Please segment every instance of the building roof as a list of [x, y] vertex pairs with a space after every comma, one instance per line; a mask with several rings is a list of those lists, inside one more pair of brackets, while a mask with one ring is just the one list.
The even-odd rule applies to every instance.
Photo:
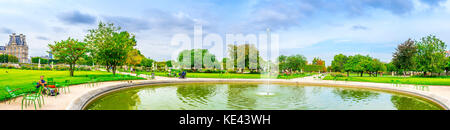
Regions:
[[13, 38], [15, 38], [15, 41], [17, 45], [24, 45], [24, 41], [20, 38], [20, 35], [13, 35], [13, 37], [12, 35], [8, 44], [9, 45], [11, 45], [13, 41]]

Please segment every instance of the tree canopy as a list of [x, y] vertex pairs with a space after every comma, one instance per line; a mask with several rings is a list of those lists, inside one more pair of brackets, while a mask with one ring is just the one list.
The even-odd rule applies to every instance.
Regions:
[[55, 42], [55, 44], [54, 45], [50, 44], [48, 45], [50, 49], [50, 50], [55, 57], [57, 59], [61, 62], [63, 62], [69, 64], [69, 66], [70, 76], [74, 76], [74, 69], [75, 65], [79, 59], [85, 55], [87, 51], [87, 44], [83, 42], [81, 42], [75, 39], [69, 38], [67, 40], [63, 40], [59, 42]]

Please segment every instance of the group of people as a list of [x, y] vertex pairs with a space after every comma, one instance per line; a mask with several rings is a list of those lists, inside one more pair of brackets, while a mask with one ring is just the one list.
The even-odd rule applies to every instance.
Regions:
[[48, 85], [48, 83], [44, 80], [44, 76], [42, 76], [44, 75], [40, 76], [40, 80], [38, 81], [36, 85], [36, 89], [40, 89], [40, 87], [42, 87], [47, 91], [43, 91], [44, 94], [47, 94], [53, 96], [59, 95], [59, 92], [57, 90], [55, 85]]

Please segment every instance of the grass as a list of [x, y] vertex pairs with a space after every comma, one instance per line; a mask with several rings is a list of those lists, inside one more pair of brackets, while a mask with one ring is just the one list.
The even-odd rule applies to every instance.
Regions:
[[396, 82], [402, 84], [421, 85], [441, 85], [450, 86], [450, 77], [445, 76], [437, 77], [402, 77], [387, 75], [382, 76], [384, 77], [351, 77], [353, 76], [347, 77], [337, 77], [327, 76], [323, 79], [325, 80], [329, 80], [348, 81], [366, 82], [383, 83], [391, 83]]
[[[209, 78], [228, 79], [257, 79], [266, 78], [269, 76], [262, 74], [256, 74], [238, 73], [187, 73], [186, 77], [189, 78]], [[308, 76], [312, 76], [312, 74], [308, 74], [310, 73], [306, 74], [294, 74], [289, 76], [281, 75], [280, 75], [276, 78], [281, 79], [289, 79], [300, 78]], [[140, 72], [146, 74], [151, 75], [151, 73], [155, 73], [155, 76], [168, 77], [168, 72]]]
[[[94, 71], [75, 71], [75, 77], [69, 77], [69, 71], [57, 71], [35, 70], [30, 70], [8, 69], [0, 69], [0, 101], [4, 100], [6, 95], [8, 95], [6, 90], [6, 86], [10, 86], [12, 90], [18, 89], [27, 90], [33, 89], [36, 87], [31, 83], [39, 81], [41, 75], [45, 75], [45, 81], [48, 78], [54, 78], [54, 82], [61, 83], [67, 80], [71, 80], [71, 85], [87, 83], [91, 81], [91, 77], [95, 76], [99, 82], [104, 81], [112, 81], [132, 79], [138, 79], [135, 77], [131, 77], [121, 78], [114, 76], [110, 73], [106, 72]], [[141, 79], [143, 78], [138, 78]]]

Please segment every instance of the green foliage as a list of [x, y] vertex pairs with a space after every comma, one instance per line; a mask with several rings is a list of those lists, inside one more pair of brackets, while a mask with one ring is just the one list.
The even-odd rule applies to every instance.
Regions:
[[133, 50], [136, 44], [135, 36], [125, 31], [120, 32], [120, 27], [116, 27], [111, 23], [107, 24], [100, 22], [97, 29], [88, 30], [90, 33], [86, 36], [85, 40], [89, 45], [89, 49], [91, 54], [94, 58], [99, 64], [107, 66], [107, 70], [112, 70], [114, 75], [117, 69], [117, 67], [125, 64], [128, 57], [129, 52]]
[[1, 54], [0, 55], [0, 63], [18, 63], [19, 61], [17, 57], [13, 55]]
[[50, 60], [39, 57], [32, 57], [31, 60], [32, 63], [37, 63], [35, 64], [39, 63], [39, 59], [40, 59], [40, 63], [43, 64], [47, 64], [50, 62], [48, 61]]
[[66, 39], [68, 40], [63, 40], [59, 42], [55, 42], [55, 44], [53, 45], [49, 44], [50, 51], [52, 52], [56, 59], [60, 60], [62, 62], [69, 64], [69, 66], [70, 76], [74, 76], [74, 68], [77, 61], [85, 55], [87, 51], [87, 44], [83, 42], [79, 42], [78, 40], [70, 38]]
[[[261, 65], [263, 61], [264, 60], [260, 57], [260, 53], [259, 51], [254, 44], [250, 44], [234, 45], [230, 44], [229, 46], [228, 44], [229, 61], [227, 62], [230, 62], [234, 63], [234, 68], [235, 70], [239, 69], [243, 70], [247, 69], [251, 71], [255, 71], [261, 69]], [[231, 68], [233, 67], [229, 66], [227, 67]]]
[[306, 57], [302, 56], [304, 55], [299, 55], [287, 56], [283, 56], [278, 57], [280, 70], [298, 71], [300, 71], [304, 68], [306, 67], [307, 61]]
[[[184, 50], [178, 54], [178, 61], [179, 61], [182, 68], [189, 68], [192, 70], [196, 70], [204, 68], [212, 69], [217, 68], [221, 68], [220, 63], [216, 58], [214, 54], [212, 54], [206, 49], [194, 49], [190, 50]], [[172, 64], [171, 61], [170, 64]]]
[[344, 66], [346, 63], [348, 59], [349, 58], [345, 55], [341, 54], [337, 55], [336, 56], [335, 54], [334, 59], [332, 62], [331, 67], [332, 71], [337, 72], [345, 72], [345, 66]]
[[414, 58], [417, 52], [417, 48], [415, 45], [414, 41], [410, 39], [409, 39], [402, 44], [398, 45], [398, 46], [395, 53], [394, 52], [392, 61], [393, 65], [400, 70], [405, 71], [411, 71], [415, 69], [416, 61], [415, 63]]
[[416, 60], [417, 66], [417, 70], [422, 71], [424, 72], [424, 76], [426, 76], [426, 73], [429, 72], [439, 73], [442, 72], [446, 65], [445, 58], [446, 58], [445, 53], [446, 46], [444, 42], [439, 39], [435, 36], [433, 35], [429, 35], [431, 36], [424, 37], [419, 41], [416, 42], [417, 49], [417, 53], [415, 58]]

